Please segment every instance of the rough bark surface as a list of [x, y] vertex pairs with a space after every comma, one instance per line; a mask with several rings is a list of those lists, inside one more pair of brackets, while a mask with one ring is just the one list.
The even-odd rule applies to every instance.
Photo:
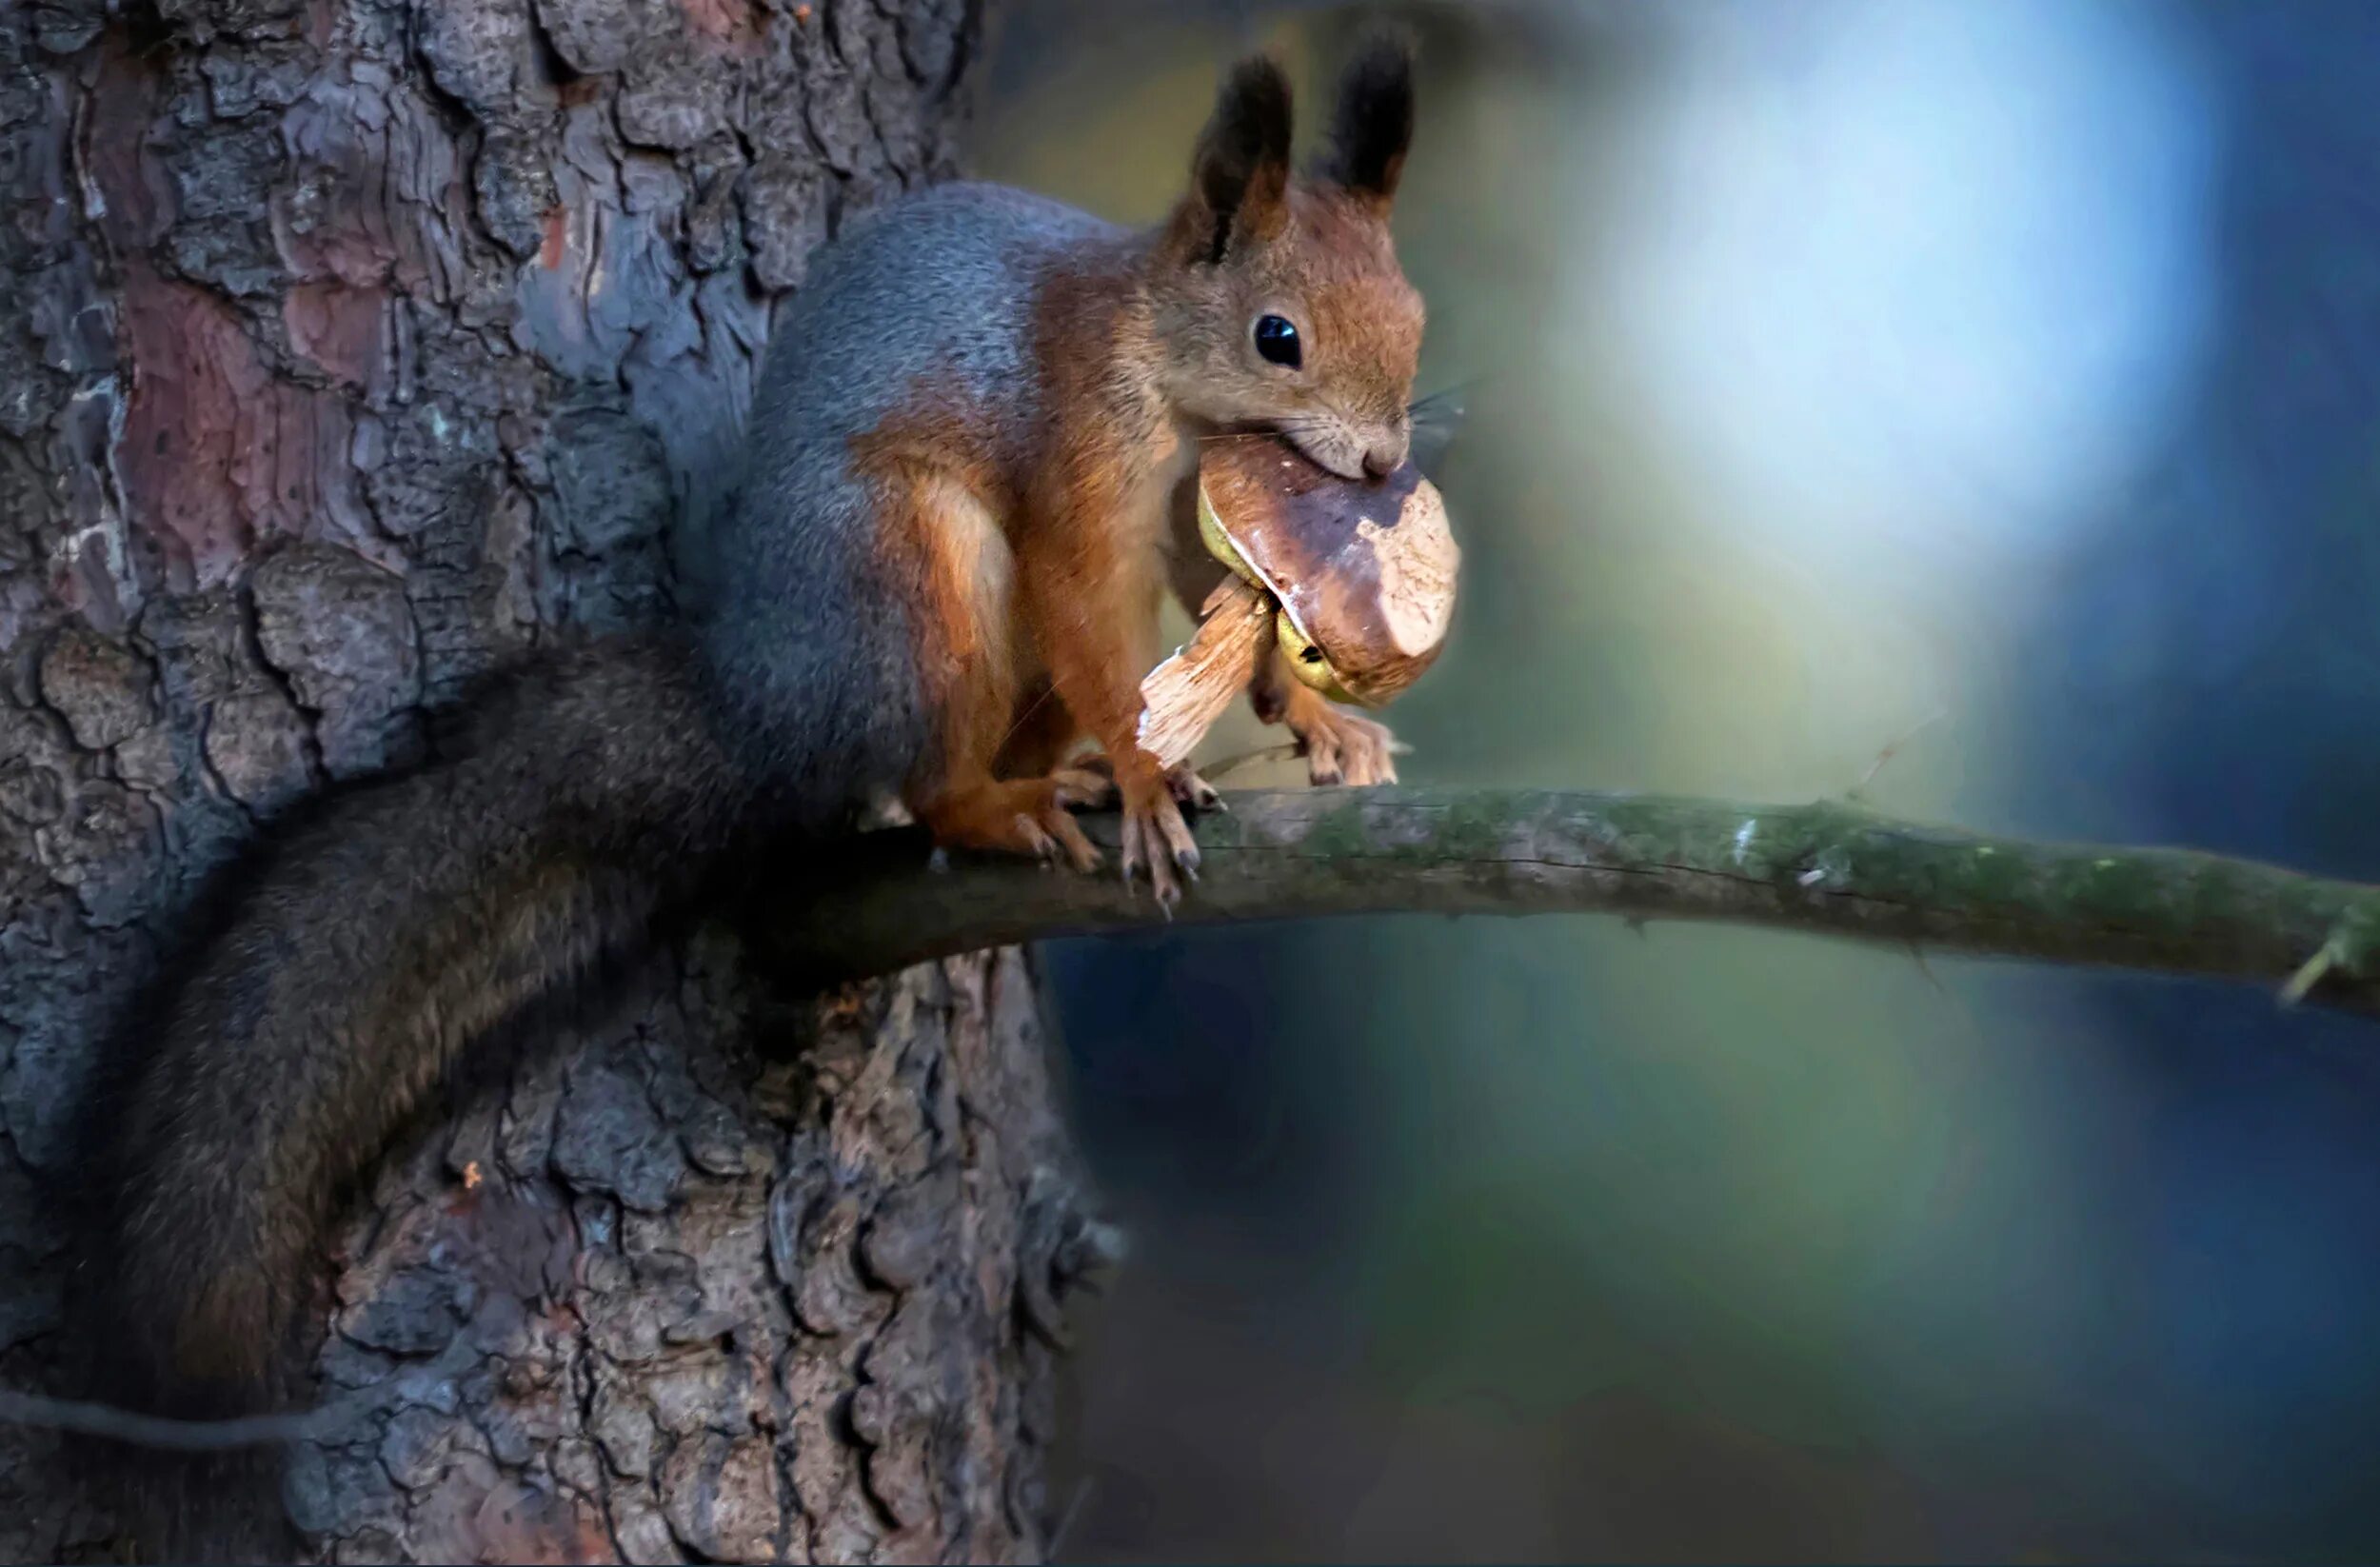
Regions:
[[[636, 625], [671, 608], [670, 526], [704, 507], [753, 387], [771, 308], [846, 212], [942, 171], [979, 28], [974, 0], [65, 0], [0, 6], [0, 1382], [76, 1392], [61, 1291], [66, 1240], [45, 1185], [75, 1177], [63, 1130], [88, 1053], [202, 879], [291, 798], [434, 746], [433, 711], [473, 678], [546, 636]], [[333, 1385], [387, 1384], [387, 1404], [293, 1464], [288, 1502], [327, 1558], [511, 1559], [1008, 1558], [1038, 1551], [1050, 1280], [1085, 1243], [1043, 1073], [1031, 984], [1014, 955], [958, 960], [810, 1003], [767, 994], [730, 930], [710, 931], [629, 997], [394, 1154], [336, 1239], [323, 1367]], [[43, 1433], [0, 1429], [0, 1559], [56, 1559], [110, 1551], [113, 1526]]]

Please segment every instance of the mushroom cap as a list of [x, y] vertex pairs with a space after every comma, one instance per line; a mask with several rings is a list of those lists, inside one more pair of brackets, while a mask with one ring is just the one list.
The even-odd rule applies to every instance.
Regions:
[[1438, 491], [1410, 461], [1378, 482], [1351, 481], [1331, 473], [1279, 438], [1251, 437], [1209, 442], [1200, 466], [1200, 521], [1204, 541], [1219, 559], [1269, 594], [1279, 606], [1278, 634], [1285, 656], [1301, 680], [1330, 695], [1376, 707], [1404, 690], [1429, 667], [1442, 647], [1453, 611], [1459, 556]]

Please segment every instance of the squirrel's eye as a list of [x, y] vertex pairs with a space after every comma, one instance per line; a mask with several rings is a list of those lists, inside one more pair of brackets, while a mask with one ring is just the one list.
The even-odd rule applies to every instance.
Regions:
[[1299, 335], [1296, 327], [1284, 317], [1267, 314], [1255, 323], [1254, 337], [1258, 352], [1265, 361], [1294, 369], [1301, 366], [1302, 352]]

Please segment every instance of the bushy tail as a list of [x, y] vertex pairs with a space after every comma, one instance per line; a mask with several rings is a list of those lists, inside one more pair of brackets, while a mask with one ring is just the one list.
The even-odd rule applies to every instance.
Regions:
[[[105, 1179], [93, 1263], [98, 1359], [111, 1369], [109, 1399], [159, 1414], [209, 1418], [256, 1413], [298, 1398], [296, 1341], [328, 1205], [468, 1048], [526, 1004], [578, 980], [603, 957], [637, 945], [658, 911], [700, 874], [751, 809], [755, 792], [713, 733], [685, 660], [672, 647], [647, 644], [565, 655], [524, 671], [486, 704], [451, 760], [330, 796], [274, 832], [236, 876], [218, 915], [126, 1039], [95, 1100]], [[287, 1547], [269, 1456], [144, 1457], [136, 1509], [146, 1555], [258, 1558]]]

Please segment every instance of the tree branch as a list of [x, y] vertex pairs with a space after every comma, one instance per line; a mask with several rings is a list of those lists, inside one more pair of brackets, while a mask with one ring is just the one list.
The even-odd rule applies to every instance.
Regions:
[[[2380, 1015], [2380, 888], [2193, 851], [2039, 843], [1897, 822], [1838, 803], [1775, 805], [1590, 792], [1323, 790], [1231, 794], [1229, 811], [1199, 822], [1202, 877], [1175, 912], [1182, 923], [1400, 912], [1513, 915], [1567, 912], [1736, 922], [1953, 951], [2251, 981], [2274, 986], [2281, 998]], [[1115, 875], [1081, 876], [1011, 860], [967, 857], [940, 867], [922, 833], [902, 829], [865, 834], [776, 888], [760, 932], [780, 963], [818, 980], [858, 978], [982, 947], [1165, 924], [1144, 888], [1129, 893]], [[180, 1421], [0, 1390], [0, 1422], [56, 1426], [145, 1445], [202, 1450], [281, 1441], [331, 1429], [364, 1408], [363, 1394], [308, 1412], [222, 1421]], [[1084, 827], [1115, 859], [1116, 819], [1093, 815]]]
[[[2284, 1000], [2380, 1013], [2380, 888], [2192, 851], [2040, 843], [1894, 821], [1838, 803], [1772, 805], [1594, 792], [1327, 790], [1232, 794], [1229, 812], [1198, 823], [1202, 877], [1175, 911], [1184, 923], [1397, 912], [1509, 915], [1600, 911], [1637, 920], [1717, 920], [1946, 950], [2234, 979], [2273, 985]], [[983, 946], [1162, 924], [1144, 888], [1131, 895], [1113, 873], [1089, 877], [967, 856], [934, 869], [922, 836], [903, 829], [868, 835], [795, 897], [782, 891], [767, 929], [778, 957], [822, 978], [859, 977]], [[1116, 819], [1094, 815], [1084, 824], [1115, 860]]]

